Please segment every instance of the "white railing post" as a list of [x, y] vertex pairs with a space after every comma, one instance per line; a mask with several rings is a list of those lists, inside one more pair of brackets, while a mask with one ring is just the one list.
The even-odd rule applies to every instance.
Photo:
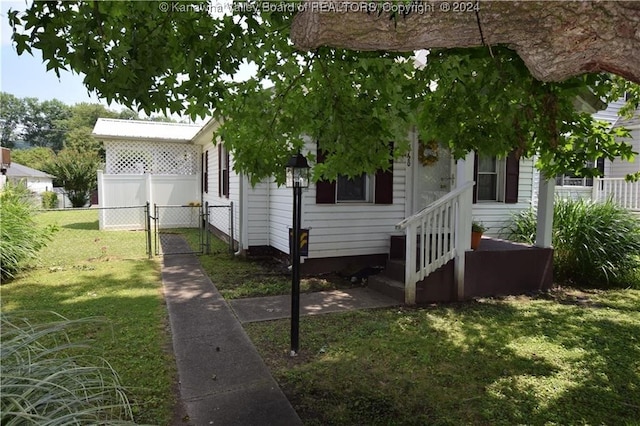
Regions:
[[410, 305], [414, 305], [415, 303], [416, 283], [417, 281], [416, 277], [417, 247], [417, 223], [411, 223], [406, 228], [405, 232], [406, 238], [405, 247], [406, 253], [405, 257], [406, 261], [405, 266], [405, 304]]

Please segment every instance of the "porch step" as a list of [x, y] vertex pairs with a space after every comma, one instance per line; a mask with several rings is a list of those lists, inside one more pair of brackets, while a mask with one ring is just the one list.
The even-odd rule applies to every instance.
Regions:
[[370, 276], [368, 280], [368, 287], [388, 296], [404, 304], [405, 298], [404, 283], [390, 278], [383, 273], [376, 275]]
[[393, 280], [398, 281], [402, 283], [405, 282], [405, 274], [406, 276], [405, 266], [406, 262], [404, 260], [394, 259], [388, 259], [386, 263], [386, 267], [382, 274], [386, 275], [389, 278]]

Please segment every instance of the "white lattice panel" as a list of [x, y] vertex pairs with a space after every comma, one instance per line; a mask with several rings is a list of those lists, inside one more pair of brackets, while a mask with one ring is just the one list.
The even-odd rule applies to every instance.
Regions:
[[122, 141], [109, 141], [104, 143], [106, 154], [106, 174], [141, 174], [145, 173], [156, 174], [189, 175], [196, 175], [199, 171], [200, 146], [171, 143], [138, 142]]

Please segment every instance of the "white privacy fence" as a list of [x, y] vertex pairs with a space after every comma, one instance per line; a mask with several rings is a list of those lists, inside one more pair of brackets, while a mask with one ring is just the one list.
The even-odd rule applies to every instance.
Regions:
[[[98, 194], [99, 204], [102, 208], [145, 205], [148, 201], [151, 205], [178, 205], [191, 206], [199, 204], [200, 196], [200, 184], [198, 175], [163, 175], [141, 174], [105, 174], [98, 170]], [[117, 211], [104, 210], [100, 216], [100, 229], [144, 229], [146, 220], [143, 215], [133, 216], [123, 214]], [[192, 214], [180, 214], [178, 218], [169, 220], [174, 227], [193, 227], [197, 221]]]

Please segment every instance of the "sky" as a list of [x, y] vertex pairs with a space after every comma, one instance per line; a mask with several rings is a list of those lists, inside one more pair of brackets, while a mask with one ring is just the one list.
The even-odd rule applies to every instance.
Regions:
[[[46, 68], [39, 51], [34, 51], [34, 57], [26, 52], [19, 56], [12, 45], [11, 38], [12, 31], [8, 23], [7, 12], [10, 8], [15, 9], [25, 9], [25, 1], [4, 1], [0, 1], [0, 90], [14, 95], [19, 98], [34, 97], [43, 100], [57, 99], [68, 105], [72, 105], [80, 102], [101, 103], [108, 106], [106, 101], [100, 101], [96, 95], [90, 95], [82, 82], [84, 76], [62, 71], [59, 79], [53, 71], [46, 72]], [[111, 105], [112, 109], [120, 110], [121, 108], [116, 105]]]

